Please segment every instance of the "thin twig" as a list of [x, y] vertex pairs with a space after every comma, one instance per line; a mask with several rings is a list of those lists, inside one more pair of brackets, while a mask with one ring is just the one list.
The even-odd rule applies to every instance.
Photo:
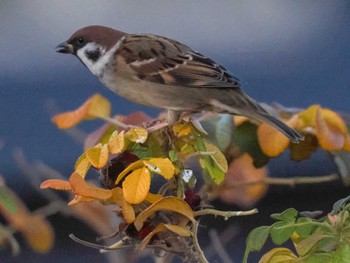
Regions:
[[200, 259], [202, 263], [209, 263], [204, 254], [204, 253], [201, 248], [199, 244], [197, 234], [198, 236], [198, 231], [199, 221], [195, 221], [193, 227], [193, 241], [197, 254], [198, 252], [199, 259]]
[[239, 216], [243, 216], [250, 215], [258, 213], [258, 209], [254, 209], [246, 211], [223, 211], [212, 209], [205, 209], [197, 211], [194, 212], [194, 216], [211, 215], [217, 216], [221, 216], [227, 219], [230, 217]]

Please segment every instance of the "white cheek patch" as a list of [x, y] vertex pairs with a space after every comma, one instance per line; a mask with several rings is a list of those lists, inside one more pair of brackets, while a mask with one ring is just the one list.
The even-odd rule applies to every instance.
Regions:
[[[87, 44], [82, 48], [77, 51], [77, 55], [81, 60], [89, 69], [93, 74], [99, 77], [101, 77], [106, 67], [106, 66], [110, 61], [110, 59], [119, 47], [121, 43], [121, 41], [125, 38], [121, 38], [120, 41], [107, 52], [105, 48], [102, 48], [99, 44], [95, 43], [89, 43]], [[99, 49], [101, 55], [100, 58], [95, 61], [89, 59], [87, 55], [86, 56], [86, 52], [97, 52], [98, 50]]]

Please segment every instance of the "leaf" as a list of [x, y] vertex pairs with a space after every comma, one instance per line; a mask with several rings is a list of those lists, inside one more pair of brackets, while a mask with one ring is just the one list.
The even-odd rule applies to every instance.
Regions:
[[115, 185], [118, 185], [122, 179], [132, 171], [144, 167], [144, 162], [143, 160], [139, 160], [137, 161], [132, 163], [125, 168], [118, 176], [115, 182]]
[[46, 253], [50, 251], [53, 246], [54, 242], [54, 232], [52, 226], [44, 219], [37, 215], [27, 217], [25, 221], [26, 223], [19, 228], [20, 232], [24, 235], [26, 241], [32, 249], [39, 253]]
[[110, 190], [98, 188], [88, 183], [77, 173], [73, 173], [70, 178], [69, 181], [73, 189], [73, 192], [77, 195], [81, 195], [81, 196], [103, 201], [108, 199], [111, 198], [112, 194]]
[[217, 123], [215, 131], [215, 135], [218, 148], [222, 151], [226, 150], [230, 145], [232, 141], [232, 137], [234, 126], [232, 115], [228, 114], [221, 114]]
[[250, 252], [259, 251], [260, 251], [266, 242], [267, 239], [269, 235], [270, 226], [261, 226], [252, 230], [249, 234], [246, 240], [246, 248], [245, 250], [243, 262], [247, 262], [248, 256]]
[[126, 177], [126, 178], [123, 183], [123, 189], [122, 187], [124, 197], [127, 202], [131, 204], [138, 204], [144, 201], [149, 191], [150, 187], [150, 171], [145, 167], [144, 167], [134, 171]]
[[332, 263], [339, 263], [350, 262], [350, 249], [349, 245], [345, 244], [340, 246], [339, 246], [335, 252], [332, 257]]
[[273, 248], [273, 249], [263, 255], [263, 256], [259, 261], [259, 263], [293, 263], [297, 262], [298, 257], [290, 250], [286, 248]]
[[289, 208], [287, 209], [281, 213], [276, 214], [272, 214], [271, 217], [272, 218], [278, 220], [286, 221], [290, 222], [294, 222], [295, 219], [298, 214], [298, 211], [296, 209], [292, 208]]
[[259, 144], [257, 137], [257, 126], [249, 121], [245, 121], [234, 129], [233, 134], [233, 142], [238, 146], [242, 153], [246, 152], [253, 158], [254, 162], [253, 162], [256, 167], [262, 167], [267, 164], [269, 159], [262, 151]]
[[191, 123], [189, 122], [185, 122], [187, 123], [181, 123], [173, 125], [172, 129], [173, 129], [174, 134], [178, 137], [184, 137], [189, 135], [190, 134], [191, 134], [193, 127]]
[[337, 201], [333, 204], [333, 208], [330, 214], [332, 215], [336, 215], [337, 214], [341, 211], [343, 207], [349, 203], [350, 203], [350, 196], [348, 196], [346, 197], [341, 199]]
[[45, 189], [49, 188], [57, 190], [62, 190], [71, 191], [72, 189], [71, 185], [68, 181], [56, 179], [50, 179], [41, 183], [40, 187], [41, 189]]
[[108, 160], [109, 153], [108, 152], [108, 148], [107, 144], [99, 144], [95, 146], [88, 149], [85, 153], [87, 158], [91, 164], [93, 166], [98, 169], [99, 169], [103, 168], [106, 164]]
[[91, 166], [91, 164], [89, 160], [86, 155], [86, 153], [83, 153], [78, 159], [75, 164], [74, 168], [76, 173], [77, 173], [84, 178], [86, 175], [88, 171]]
[[139, 127], [135, 128], [132, 128], [125, 133], [125, 138], [133, 142], [140, 143], [142, 144], [143, 143], [147, 140], [148, 134], [147, 130], [143, 128]]
[[101, 95], [99, 94], [95, 94], [95, 95], [91, 97], [91, 103], [88, 108], [88, 113], [87, 118], [94, 119], [92, 118], [101, 117], [110, 117], [111, 113], [111, 106], [109, 101]]
[[157, 225], [157, 227], [144, 238], [141, 244], [141, 250], [143, 250], [147, 245], [150, 241], [154, 235], [160, 232], [169, 231], [174, 233], [182, 237], [189, 237], [193, 234], [187, 228], [171, 224], [166, 224], [160, 223], [162, 224]]
[[119, 134], [117, 130], [115, 130], [110, 137], [108, 141], [108, 149], [111, 154], [116, 154], [121, 153], [124, 149], [125, 144], [124, 141], [124, 131], [121, 131]]
[[318, 148], [319, 147], [317, 138], [314, 134], [307, 133], [303, 136], [306, 138], [302, 141], [301, 142], [300, 140], [298, 144], [292, 143], [288, 144], [291, 151], [291, 159], [295, 161], [300, 161], [308, 159]]
[[265, 179], [267, 178], [268, 171], [266, 167], [256, 168], [253, 164], [253, 160], [251, 156], [245, 153], [230, 163], [228, 171], [224, 179], [219, 188], [219, 192], [218, 194], [220, 199], [229, 204], [237, 204], [241, 206], [251, 206], [261, 198], [267, 193], [268, 186]]
[[295, 228], [294, 223], [292, 223], [285, 221], [278, 221], [271, 226], [270, 233], [272, 240], [276, 245], [280, 245], [287, 241], [292, 235], [295, 230], [296, 226]]
[[312, 231], [315, 227], [313, 224], [313, 220], [310, 218], [304, 217], [300, 217], [302, 218], [298, 218], [296, 222], [298, 224], [300, 224], [300, 226], [297, 226], [295, 232], [302, 238], [306, 238], [304, 237], [310, 236], [310, 235]]
[[[287, 148], [290, 142], [290, 141], [285, 135], [275, 128], [265, 123], [259, 125], [257, 132], [257, 136], [261, 149], [263, 153], [270, 157], [276, 157], [283, 153]], [[298, 123], [298, 115], [294, 115], [286, 124], [292, 128], [296, 127]]]
[[80, 122], [85, 118], [92, 119], [96, 117], [108, 117], [111, 111], [109, 102], [99, 94], [95, 94], [95, 95], [91, 97], [82, 105], [77, 109], [73, 111], [70, 111], [59, 114], [52, 118], [52, 121], [61, 129], [65, 129], [70, 128], [76, 125]]
[[320, 254], [313, 253], [307, 257], [307, 259], [306, 263], [328, 263], [332, 262], [331, 259], [332, 258], [331, 254], [327, 253], [318, 253]]
[[144, 162], [145, 166], [152, 172], [153, 172], [162, 176], [166, 179], [168, 180], [172, 178], [174, 176], [175, 168], [172, 162], [167, 158], [150, 158], [152, 159], [144, 160]]
[[123, 190], [119, 187], [118, 187], [111, 189], [112, 194], [112, 198], [110, 201], [110, 203], [117, 203], [121, 208], [121, 210], [124, 220], [129, 224], [133, 222], [135, 218], [135, 212], [133, 206], [125, 201], [123, 194]]
[[214, 160], [209, 156], [203, 156], [205, 157], [201, 157], [199, 161], [201, 166], [209, 176], [210, 180], [216, 183], [217, 184], [219, 184], [224, 180], [225, 174], [216, 164]]
[[160, 194], [153, 194], [149, 192], [146, 197], [145, 200], [146, 201], [150, 203], [154, 203], [160, 200], [161, 199], [165, 197]]
[[297, 252], [300, 256], [304, 256], [309, 253], [310, 253], [310, 250], [321, 240], [326, 236], [320, 233], [315, 233], [296, 243], [295, 247]]
[[225, 157], [221, 151], [213, 144], [206, 140], [204, 140], [205, 147], [208, 152], [214, 152], [214, 154], [209, 156], [214, 160], [214, 161], [218, 167], [223, 173], [227, 173], [228, 167], [227, 161]]
[[186, 202], [181, 199], [172, 196], [168, 196], [154, 203], [150, 206], [141, 212], [136, 218], [134, 222], [135, 228], [139, 231], [149, 216], [158, 211], [162, 211], [164, 210], [178, 213], [184, 216], [193, 222], [195, 221], [192, 209], [190, 207]]
[[[316, 121], [317, 137], [319, 141], [320, 146], [325, 150], [330, 151], [339, 150], [343, 148], [345, 141], [346, 127], [344, 123], [339, 116], [335, 113], [331, 114], [331, 110], [318, 110], [316, 114]], [[325, 116], [325, 112], [327, 112], [327, 117]]]

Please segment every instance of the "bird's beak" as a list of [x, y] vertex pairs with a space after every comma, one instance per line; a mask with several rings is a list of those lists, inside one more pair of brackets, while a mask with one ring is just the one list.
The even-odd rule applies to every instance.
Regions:
[[73, 45], [69, 44], [66, 41], [56, 46], [56, 52], [62, 53], [73, 54], [74, 52], [74, 50]]

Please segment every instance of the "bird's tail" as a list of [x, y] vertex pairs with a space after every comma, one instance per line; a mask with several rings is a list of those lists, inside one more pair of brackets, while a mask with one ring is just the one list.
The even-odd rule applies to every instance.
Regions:
[[260, 105], [253, 99], [246, 94], [240, 93], [238, 97], [235, 92], [235, 96], [230, 100], [235, 102], [233, 107], [227, 105], [220, 102], [216, 100], [212, 100], [211, 103], [214, 108], [219, 109], [224, 113], [228, 113], [248, 117], [268, 124], [272, 126], [280, 131], [294, 143], [298, 143], [300, 141], [304, 140], [304, 136], [300, 133], [287, 125], [275, 117], [270, 114]]

